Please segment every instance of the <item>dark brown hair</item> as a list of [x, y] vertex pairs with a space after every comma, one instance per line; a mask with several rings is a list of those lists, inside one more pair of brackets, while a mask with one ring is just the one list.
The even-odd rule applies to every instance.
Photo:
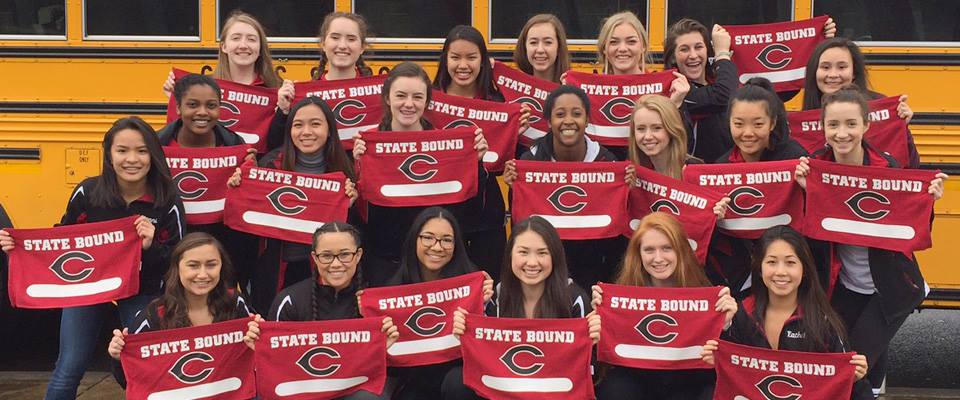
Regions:
[[[713, 58], [715, 53], [711, 41], [711, 33], [703, 24], [695, 20], [687, 18], [683, 18], [675, 23], [668, 29], [666, 37], [664, 41], [664, 69], [669, 69], [677, 67], [675, 54], [677, 47], [676, 39], [680, 36], [694, 32], [699, 33], [702, 37], [707, 49], [707, 60], [703, 60], [705, 65], [708, 60]], [[705, 66], [706, 79], [711, 80], [715, 78], [715, 69], [711, 66]]]
[[204, 245], [211, 245], [215, 247], [221, 259], [221, 267], [219, 280], [216, 286], [207, 296], [208, 309], [213, 316], [213, 322], [219, 322], [233, 319], [236, 306], [236, 297], [230, 295], [229, 288], [232, 283], [232, 264], [228, 254], [220, 242], [212, 236], [203, 232], [193, 232], [185, 236], [173, 249], [170, 256], [170, 265], [165, 277], [165, 290], [163, 295], [154, 301], [158, 303], [158, 308], [163, 306], [163, 314], [160, 318], [160, 329], [167, 329], [187, 327], [192, 326], [188, 314], [185, 291], [180, 280], [179, 263], [185, 252]]
[[537, 14], [530, 18], [523, 27], [517, 41], [513, 55], [513, 59], [520, 70], [532, 76], [534, 71], [532, 66], [527, 56], [527, 47], [526, 42], [529, 31], [535, 25], [546, 23], [551, 25], [555, 32], [557, 39], [557, 54], [555, 59], [553, 76], [551, 80], [556, 83], [560, 83], [560, 78], [562, 74], [570, 69], [570, 57], [567, 42], [567, 38], [563, 24], [554, 14]]
[[[352, 21], [358, 25], [361, 43], [364, 52], [368, 44], [368, 38], [370, 37], [369, 26], [365, 18], [361, 15], [353, 13], [341, 12], [332, 12], [326, 15], [319, 29], [320, 57], [319, 64], [314, 77], [315, 80], [319, 80], [323, 75], [328, 61], [323, 49], [323, 42], [329, 32], [330, 26], [335, 19], [342, 18]], [[359, 76], [370, 76], [373, 74], [372, 69], [365, 63], [362, 52], [358, 58], [355, 64], [359, 72]]]
[[522, 284], [513, 272], [512, 265], [513, 248], [517, 237], [524, 232], [532, 232], [540, 236], [546, 244], [551, 257], [552, 265], [552, 272], [546, 279], [543, 293], [534, 310], [534, 318], [571, 318], [570, 303], [569, 274], [565, 258], [564, 248], [556, 229], [544, 218], [537, 216], [533, 216], [514, 225], [511, 231], [511, 236], [504, 249], [504, 259], [500, 275], [501, 279], [498, 296], [499, 317], [525, 318], [524, 303]]

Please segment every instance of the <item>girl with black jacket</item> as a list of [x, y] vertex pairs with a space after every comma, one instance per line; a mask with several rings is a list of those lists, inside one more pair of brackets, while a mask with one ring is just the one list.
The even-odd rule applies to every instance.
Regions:
[[[733, 318], [730, 328], [720, 337], [730, 342], [769, 349], [809, 352], [851, 352], [841, 320], [831, 307], [817, 277], [814, 259], [804, 237], [788, 226], [782, 225], [768, 229], [759, 240], [751, 262], [752, 280], [752, 296], [745, 299]], [[861, 379], [867, 374], [867, 357], [859, 354], [852, 357], [850, 363], [855, 365], [856, 382], [849, 398], [861, 400], [873, 398], [866, 380]], [[714, 365], [714, 353], [719, 343], [711, 340], [705, 346], [702, 354], [704, 361]], [[845, 393], [837, 393], [838, 398], [848, 397]]]
[[[291, 108], [291, 117], [287, 122], [284, 144], [261, 158], [258, 163], [259, 167], [313, 174], [342, 172], [346, 175], [345, 194], [354, 202], [358, 195], [354, 185], [353, 169], [340, 142], [333, 112], [325, 102], [315, 97], [309, 97], [302, 100]], [[310, 245], [264, 237], [265, 244], [257, 261], [257, 267], [254, 271], [252, 294], [255, 309], [268, 309], [278, 290], [311, 276]], [[242, 179], [239, 168], [227, 184], [234, 187], [240, 186]]]
[[[367, 260], [365, 264], [368, 282], [372, 286], [383, 286], [396, 274], [401, 263], [401, 240], [410, 228], [415, 217], [427, 207], [422, 206], [400, 207], [387, 207], [368, 204], [365, 237], [367, 241]], [[422, 67], [412, 62], [403, 62], [394, 67], [389, 73], [383, 87], [382, 95], [384, 115], [378, 131], [420, 131], [434, 129], [432, 125], [422, 116], [431, 99], [431, 82]], [[478, 162], [478, 182], [486, 182], [488, 175], [480, 161], [487, 150], [488, 146], [481, 129], [477, 129], [475, 133], [474, 148], [477, 152]], [[468, 205], [476, 206], [472, 199], [461, 203], [445, 205], [458, 219], [471, 211]], [[361, 134], [356, 134], [354, 138], [353, 156], [355, 160], [359, 160], [367, 150]]]
[[[623, 285], [662, 287], [702, 287], [711, 286], [689, 243], [688, 238], [681, 225], [671, 214], [655, 212], [644, 217], [629, 242], [623, 264], [615, 283]], [[597, 386], [598, 399], [712, 399], [716, 378], [714, 371], [700, 369], [660, 371], [636, 369], [612, 365]], [[736, 301], [730, 295], [730, 289], [725, 287], [718, 290], [718, 298], [715, 304], [715, 310], [725, 314], [725, 328], [729, 326], [737, 307]], [[592, 286], [594, 307], [602, 302], [602, 289], [598, 286]]]
[[[136, 116], [117, 120], [105, 135], [102, 143], [103, 163], [101, 175], [84, 179], [72, 192], [60, 225], [68, 225], [111, 220], [135, 215], [139, 215], [135, 222], [138, 234], [142, 239], [143, 252], [140, 273], [140, 290], [137, 296], [116, 301], [122, 327], [132, 326], [135, 314], [160, 293], [163, 274], [167, 269], [170, 250], [182, 237], [185, 227], [183, 206], [170, 176], [166, 161], [156, 134], [149, 124]], [[107, 312], [114, 310], [110, 303], [96, 305], [64, 308], [61, 315], [59, 356], [47, 390], [46, 399], [74, 399], [88, 361], [96, 346], [97, 336]], [[12, 249], [16, 243], [6, 231], [0, 230], [0, 246], [5, 251]]]
[[[585, 291], [569, 277], [564, 254], [564, 247], [555, 228], [543, 217], [533, 216], [513, 226], [510, 239], [505, 249], [501, 274], [502, 280], [497, 286], [496, 295], [488, 304], [485, 314], [492, 317], [537, 319], [542, 318], [587, 318], [591, 338], [595, 344], [599, 339], [600, 319], [594, 312]], [[446, 400], [480, 399], [473, 391], [464, 385], [462, 366], [458, 366], [447, 373], [443, 381], [442, 398]], [[458, 309], [454, 314], [453, 334], [459, 337], [466, 331], [466, 310]]]
[[[821, 265], [829, 268], [829, 282], [839, 281], [832, 289], [831, 302], [844, 321], [853, 348], [867, 356], [872, 371], [868, 378], [877, 394], [884, 380], [886, 354], [891, 340], [907, 317], [923, 301], [925, 283], [915, 257], [911, 254], [840, 243], [815, 241], [813, 246], [816, 259]], [[822, 118], [827, 146], [810, 157], [850, 165], [865, 165], [895, 168], [899, 166], [896, 160], [888, 154], [877, 151], [863, 137], [869, 126], [868, 117], [869, 109], [861, 90], [855, 87], [844, 87], [824, 96]], [[940, 173], [930, 183], [928, 191], [936, 200], [942, 197], [945, 174]], [[809, 166], [805, 157], [801, 159], [796, 171], [797, 182], [805, 189]]]

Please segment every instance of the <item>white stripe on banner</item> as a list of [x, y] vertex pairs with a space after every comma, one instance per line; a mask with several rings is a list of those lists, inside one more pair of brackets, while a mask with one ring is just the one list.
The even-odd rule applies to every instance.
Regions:
[[403, 184], [383, 185], [380, 190], [382, 195], [388, 197], [410, 197], [430, 195], [437, 195], [455, 193], [459, 192], [463, 187], [460, 181], [447, 181], [443, 182], [410, 184]]
[[529, 127], [523, 134], [523, 136], [525, 136], [531, 139], [538, 139], [546, 135], [548, 133], [547, 132], [537, 129], [533, 127]]
[[260, 136], [256, 134], [252, 133], [241, 132], [237, 131], [238, 132], [234, 132], [243, 139], [246, 144], [255, 144], [259, 142], [260, 140]]
[[704, 346], [693, 346], [680, 348], [623, 344], [619, 344], [615, 346], [615, 353], [620, 357], [632, 359], [673, 361], [701, 359], [701, 353]]
[[781, 214], [776, 216], [766, 217], [725, 218], [717, 222], [718, 226], [724, 229], [731, 230], [761, 230], [780, 225], [787, 225], [793, 220], [789, 214]]
[[276, 386], [275, 391], [276, 395], [281, 396], [289, 396], [307, 393], [318, 393], [339, 391], [351, 388], [369, 381], [369, 377], [364, 376], [334, 379], [317, 379], [293, 381], [282, 383]]
[[113, 277], [94, 282], [71, 284], [33, 284], [28, 286], [26, 292], [28, 296], [36, 298], [59, 298], [84, 296], [108, 292], [119, 288], [122, 283], [122, 279], [118, 277]]
[[186, 214], [200, 214], [223, 211], [225, 202], [225, 199], [216, 199], [218, 200], [198, 201], [184, 201], [183, 203]]
[[609, 226], [613, 219], [608, 215], [548, 215], [534, 214], [537, 216], [544, 218], [556, 228], [597, 228]]
[[394, 356], [399, 356], [439, 351], [455, 347], [460, 345], [460, 341], [453, 334], [425, 339], [405, 341], [397, 341], [387, 349], [388, 354]]
[[201, 399], [236, 390], [241, 387], [242, 381], [238, 378], [234, 377], [218, 381], [176, 389], [152, 393], [146, 398], [149, 400], [184, 400]]
[[325, 223], [322, 221], [310, 221], [254, 211], [245, 211], [242, 216], [243, 221], [250, 224], [272, 227], [306, 233], [312, 234], [318, 228]]
[[569, 392], [573, 387], [573, 382], [567, 378], [520, 378], [498, 377], [483, 375], [480, 381], [486, 386], [493, 389], [505, 392]]
[[486, 163], [492, 163], [496, 162], [499, 158], [499, 154], [493, 151], [488, 150], [484, 155], [482, 161]]
[[355, 127], [343, 128], [338, 128], [338, 135], [341, 140], [347, 140], [352, 139], [353, 136], [360, 132], [376, 128], [379, 125], [373, 124], [375, 125], [367, 125]]
[[805, 78], [805, 67], [801, 67], [797, 69], [768, 72], [742, 74], [739, 79], [741, 83], [745, 83], [750, 79], [754, 77], [762, 77], [767, 79], [774, 83], [781, 82], [787, 82]]
[[895, 239], [903, 239], [908, 240], [914, 238], [916, 233], [913, 227], [904, 225], [898, 225], [882, 224], [859, 221], [834, 218], [826, 218], [821, 221], [821, 226], [826, 230], [835, 232], [855, 234], [865, 236]]
[[589, 123], [586, 129], [586, 133], [596, 136], [614, 138], [629, 138], [629, 126], [600, 126]]

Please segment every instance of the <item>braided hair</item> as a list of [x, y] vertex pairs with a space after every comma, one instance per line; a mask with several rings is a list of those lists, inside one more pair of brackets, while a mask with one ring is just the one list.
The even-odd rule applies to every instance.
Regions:
[[[365, 18], [359, 14], [343, 12], [333, 12], [326, 15], [320, 27], [319, 33], [320, 51], [319, 65], [313, 78], [318, 81], [323, 75], [328, 61], [325, 53], [323, 49], [323, 43], [330, 29], [332, 22], [339, 18], [345, 18], [357, 24], [360, 35], [360, 40], [363, 47], [366, 48], [368, 43], [367, 40], [370, 35], [369, 28]], [[361, 53], [358, 58], [355, 64], [359, 72], [359, 76], [369, 76], [373, 75], [372, 68], [366, 64]]]
[[[312, 240], [312, 248], [316, 249], [321, 236], [327, 233], [336, 233], [341, 232], [350, 234], [358, 249], [362, 247], [360, 231], [352, 225], [346, 223], [335, 221], [325, 223], [314, 232]], [[321, 320], [318, 299], [320, 295], [321, 286], [319, 280], [317, 268], [311, 268], [312, 273], [311, 276], [313, 284], [311, 292], [311, 299], [312, 321]], [[358, 265], [351, 282], [355, 287], [360, 288], [362, 281], [362, 274]]]

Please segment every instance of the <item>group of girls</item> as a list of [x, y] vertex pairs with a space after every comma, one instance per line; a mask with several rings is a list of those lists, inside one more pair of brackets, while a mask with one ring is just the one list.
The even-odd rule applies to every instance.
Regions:
[[[643, 219], [632, 237], [587, 241], [562, 240], [546, 220], [534, 216], [514, 226], [507, 241], [503, 197], [495, 176], [479, 163], [488, 147], [481, 129], [474, 134], [480, 185], [477, 196], [463, 203], [437, 207], [368, 207], [366, 221], [352, 208], [347, 221], [326, 223], [314, 233], [312, 246], [276, 239], [253, 238], [223, 226], [188, 226], [160, 146], [207, 147], [241, 144], [238, 135], [217, 124], [221, 89], [211, 78], [192, 74], [175, 81], [171, 73], [162, 89], [174, 98], [180, 118], [158, 132], [135, 116], [118, 120], [103, 138], [104, 164], [102, 175], [84, 180], [71, 195], [62, 224], [93, 222], [134, 215], [143, 247], [140, 294], [117, 302], [123, 330], [115, 330], [108, 352], [117, 358], [129, 333], [203, 325], [260, 312], [272, 321], [359, 318], [356, 296], [364, 287], [426, 282], [484, 269], [486, 315], [516, 318], [585, 318], [595, 342], [602, 322], [591, 309], [603, 299], [598, 280], [630, 285], [691, 287], [721, 285], [715, 311], [725, 314], [724, 338], [753, 346], [819, 352], [855, 350], [856, 378], [863, 378], [852, 398], [870, 398], [869, 386], [880, 387], [889, 340], [923, 297], [924, 282], [914, 257], [874, 248], [808, 241], [788, 227], [771, 228], [756, 242], [715, 234], [706, 266], [698, 263], [678, 222], [670, 215], [654, 212]], [[819, 44], [807, 64], [803, 109], [821, 108], [827, 146], [811, 156], [789, 136], [785, 107], [767, 80], [755, 77], [739, 88], [736, 67], [730, 60], [730, 35], [718, 24], [709, 30], [697, 21], [684, 18], [669, 28], [665, 44], [665, 67], [678, 69], [670, 97], [648, 95], [636, 100], [627, 147], [608, 149], [584, 135], [592, 106], [582, 89], [564, 85], [549, 95], [543, 108], [550, 132], [531, 146], [518, 148], [518, 159], [563, 162], [623, 161], [678, 179], [687, 163], [737, 163], [798, 159], [796, 178], [803, 187], [810, 157], [846, 164], [898, 167], [897, 162], [862, 138], [868, 126], [866, 100], [882, 96], [870, 90], [863, 55], [848, 39], [831, 38]], [[269, 153], [250, 153], [247, 160], [264, 167], [308, 173], [344, 172], [351, 205], [357, 198], [355, 161], [365, 156], [363, 135], [355, 135], [351, 154], [341, 146], [333, 113], [325, 102], [310, 97], [293, 104], [294, 82], [280, 79], [274, 71], [264, 30], [252, 16], [237, 12], [224, 23], [215, 78], [278, 89], [278, 107], [268, 137]], [[456, 26], [448, 34], [433, 81], [417, 63], [403, 62], [391, 69], [382, 89], [384, 116], [378, 131], [420, 131], [434, 128], [423, 116], [434, 90], [468, 98], [501, 101], [482, 34], [471, 26]], [[606, 366], [597, 370], [599, 398], [710, 398], [715, 378], [711, 370], [661, 372]], [[74, 398], [109, 304], [63, 309], [59, 354], [46, 399]], [[320, 28], [320, 60], [314, 79], [339, 81], [373, 74], [362, 58], [370, 37], [362, 15], [337, 12], [326, 15]], [[523, 73], [561, 84], [571, 64], [564, 27], [554, 15], [534, 15], [521, 30], [513, 60]], [[646, 30], [633, 12], [611, 15], [600, 29], [597, 58], [605, 75], [647, 73], [650, 45]], [[468, 398], [475, 395], [463, 385], [460, 361], [434, 366], [391, 370], [384, 398]], [[831, 294], [821, 282], [832, 258], [842, 262], [839, 283]], [[259, 335], [258, 314], [245, 338], [254, 349]], [[17, 246], [11, 235], [0, 229], [0, 244], [5, 252]], [[929, 185], [931, 196], [942, 197], [944, 174]], [[508, 160], [502, 179], [509, 185], [516, 177], [515, 165]], [[908, 121], [913, 115], [903, 96], [897, 113]], [[391, 344], [398, 336], [392, 320], [383, 320]], [[911, 158], [908, 168], [918, 167], [918, 155], [908, 132]], [[453, 323], [458, 333], [464, 332], [464, 312], [458, 312]], [[722, 219], [729, 198], [714, 204], [714, 212]], [[705, 344], [704, 359], [710, 361], [716, 342]], [[823, 31], [832, 38], [837, 28], [828, 19]], [[529, 108], [521, 115], [521, 131], [529, 124]], [[227, 184], [243, 188], [239, 172]], [[376, 398], [363, 392], [351, 398]]]

